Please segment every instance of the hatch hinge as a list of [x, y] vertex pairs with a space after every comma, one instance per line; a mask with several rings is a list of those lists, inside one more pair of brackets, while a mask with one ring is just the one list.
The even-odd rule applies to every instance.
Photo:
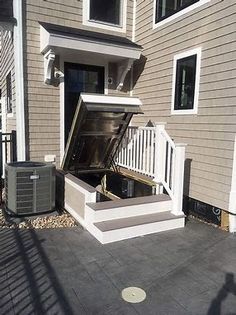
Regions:
[[124, 61], [118, 65], [118, 72], [117, 83], [118, 81], [117, 90], [120, 91], [123, 87], [124, 81], [127, 74], [130, 70], [133, 64], [134, 60], [135, 59], [129, 59]]

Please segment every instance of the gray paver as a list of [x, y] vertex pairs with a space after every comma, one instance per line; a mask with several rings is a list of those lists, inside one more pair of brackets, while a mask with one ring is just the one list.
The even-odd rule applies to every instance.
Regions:
[[[133, 315], [137, 314], [172, 315], [236, 315], [236, 237], [230, 234], [191, 219], [184, 229], [180, 229], [127, 240], [111, 244], [102, 245], [86, 231], [79, 227], [66, 229], [44, 230], [18, 230], [0, 229], [0, 315], [11, 314], [72, 314]], [[138, 286], [145, 290], [147, 294], [146, 300], [138, 304], [129, 304], [121, 299], [121, 290], [129, 286]]]

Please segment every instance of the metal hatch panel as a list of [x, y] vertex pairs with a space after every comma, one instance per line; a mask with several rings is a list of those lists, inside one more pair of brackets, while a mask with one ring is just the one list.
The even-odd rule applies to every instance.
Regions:
[[82, 93], [78, 102], [77, 108], [73, 120], [62, 163], [62, 169], [70, 172], [83, 170], [102, 169], [109, 168], [111, 164], [119, 145], [133, 115], [142, 113], [140, 107], [141, 103], [138, 98], [116, 97], [101, 95], [91, 95]]

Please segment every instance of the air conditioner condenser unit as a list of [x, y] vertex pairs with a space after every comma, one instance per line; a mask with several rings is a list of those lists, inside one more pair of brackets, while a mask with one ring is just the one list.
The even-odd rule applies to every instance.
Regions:
[[15, 162], [6, 164], [5, 169], [6, 206], [6, 211], [12, 214], [19, 215], [24, 215], [42, 213], [51, 211], [55, 209], [55, 166], [51, 164], [27, 161], [25, 162]]

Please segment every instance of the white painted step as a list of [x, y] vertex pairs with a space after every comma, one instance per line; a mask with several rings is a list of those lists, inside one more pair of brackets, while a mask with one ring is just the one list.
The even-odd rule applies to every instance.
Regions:
[[138, 216], [129, 218], [119, 219], [101, 222], [95, 223], [91, 225], [87, 226], [89, 232], [95, 236], [102, 244], [118, 241], [144, 235], [161, 232], [178, 228], [184, 227], [185, 223], [185, 215], [175, 216], [169, 211], [148, 215]]
[[116, 200], [97, 203], [89, 203], [86, 205], [85, 216], [86, 221], [91, 223], [94, 222], [100, 222], [108, 220], [112, 220], [137, 216], [148, 215], [161, 212], [168, 211], [172, 211], [172, 200], [168, 195], [164, 194], [159, 194], [161, 195], [156, 195]]

